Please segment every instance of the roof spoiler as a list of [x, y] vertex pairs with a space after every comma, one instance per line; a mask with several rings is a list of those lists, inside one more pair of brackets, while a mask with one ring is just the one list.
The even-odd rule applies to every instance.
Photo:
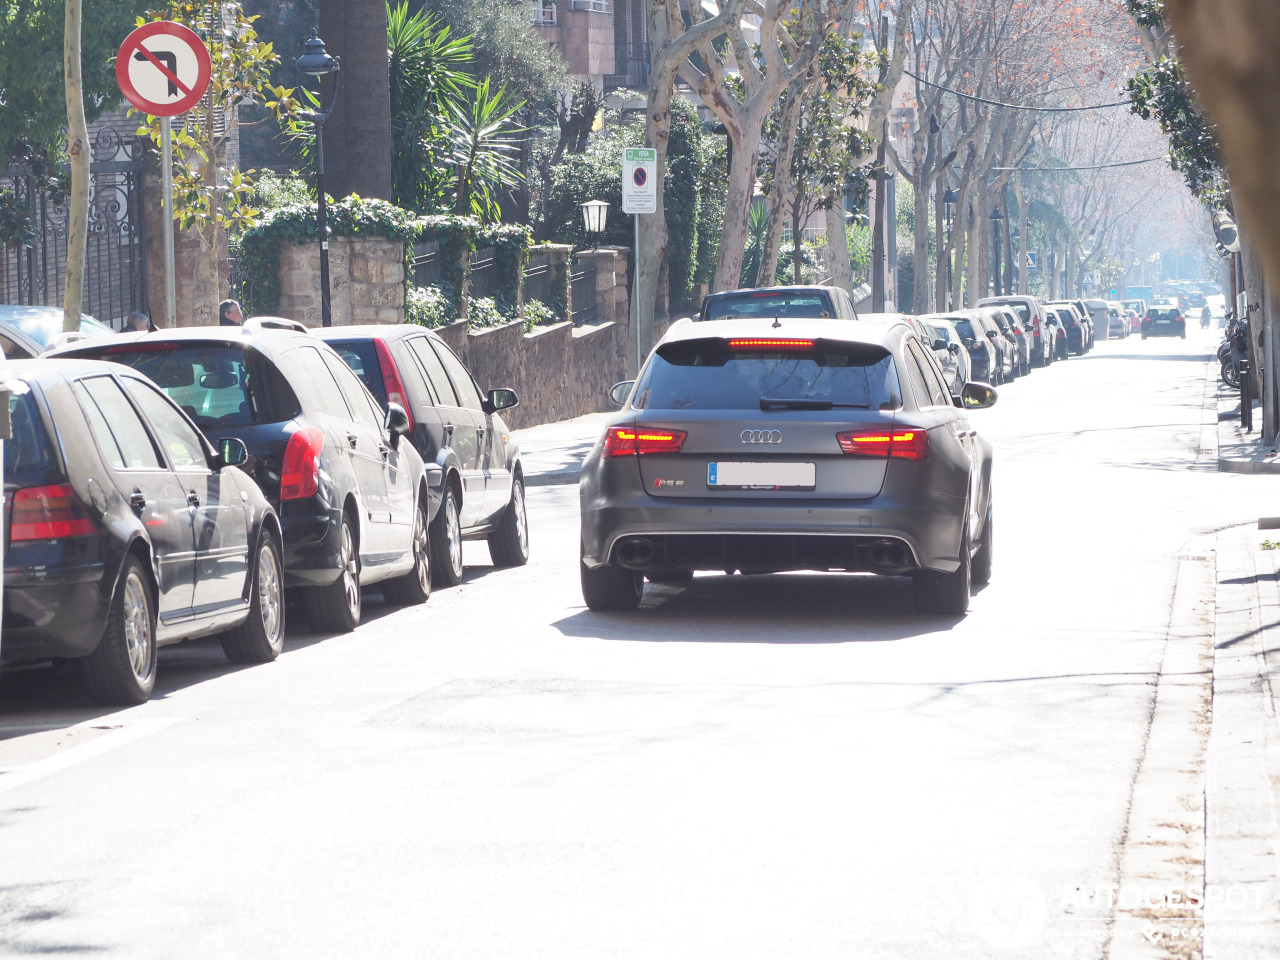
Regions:
[[242, 329], [256, 332], [266, 330], [285, 330], [300, 333], [310, 333], [309, 328], [302, 322], [285, 318], [266, 316], [249, 318], [243, 322]]

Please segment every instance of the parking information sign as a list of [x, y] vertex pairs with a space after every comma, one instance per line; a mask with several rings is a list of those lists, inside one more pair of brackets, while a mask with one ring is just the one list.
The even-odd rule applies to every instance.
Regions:
[[622, 211], [627, 214], [648, 214], [656, 212], [656, 149], [648, 148], [625, 148], [623, 153], [622, 178]]
[[116, 76], [121, 91], [132, 106], [152, 116], [171, 117], [189, 111], [197, 104], [208, 88], [211, 71], [210, 55], [203, 41], [192, 30], [178, 23], [160, 21], [145, 24], [131, 32], [120, 47], [116, 63]]

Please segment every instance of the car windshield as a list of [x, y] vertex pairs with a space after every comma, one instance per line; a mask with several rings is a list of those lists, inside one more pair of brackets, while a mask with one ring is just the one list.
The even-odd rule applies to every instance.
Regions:
[[351, 341], [330, 341], [330, 345], [361, 380], [384, 409], [388, 400], [375, 345], [372, 340], [353, 340]]
[[10, 394], [9, 411], [13, 435], [3, 443], [3, 467], [6, 480], [47, 474], [54, 465], [47, 436], [34, 395], [29, 392], [22, 395]]
[[833, 316], [828, 300], [823, 294], [810, 292], [804, 293], [784, 293], [760, 292], [713, 299], [707, 303], [705, 319], [768, 317], [801, 318], [829, 318]]
[[200, 426], [238, 426], [287, 420], [298, 413], [298, 402], [292, 390], [273, 364], [253, 351], [228, 345], [143, 342], [113, 345], [99, 355], [104, 359], [126, 364], [149, 377]]
[[718, 338], [671, 342], [659, 347], [637, 386], [633, 406], [642, 410], [753, 410], [811, 406], [815, 408], [840, 407], [878, 410], [899, 408], [901, 393], [892, 357], [886, 349], [878, 345], [822, 341], [804, 342], [794, 349], [763, 352], [758, 348], [736, 349], [730, 341]]
[[1030, 309], [1025, 303], [1017, 302], [1010, 302], [1003, 305], [1007, 308], [1011, 309], [1016, 313], [1020, 321], [1024, 324], [1028, 322], [1030, 314]]
[[965, 339], [976, 340], [978, 335], [974, 331], [969, 321], [961, 319], [953, 321], [954, 326], [959, 335]]
[[[62, 333], [63, 319], [60, 311], [54, 312], [41, 308], [5, 308], [5, 312], [0, 315], [0, 323], [19, 331], [37, 342], [42, 349], [47, 347]], [[82, 315], [79, 328], [82, 333], [91, 336], [113, 335], [115, 331], [110, 327], [90, 317]]]

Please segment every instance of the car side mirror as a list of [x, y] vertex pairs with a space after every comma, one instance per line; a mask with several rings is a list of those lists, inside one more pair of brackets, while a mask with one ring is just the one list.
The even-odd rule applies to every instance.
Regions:
[[969, 382], [964, 385], [960, 399], [962, 407], [966, 409], [984, 409], [993, 406], [998, 398], [996, 390], [988, 384], [977, 382]]
[[932, 341], [932, 350], [946, 350], [949, 348], [946, 340], [942, 338], [937, 338]]
[[958, 354], [960, 351], [960, 345], [955, 343], [947, 343], [947, 349], [950, 353], [954, 354]]
[[409, 433], [411, 427], [408, 415], [403, 407], [395, 402], [388, 403], [384, 425], [391, 437], [394, 445], [400, 437]]
[[491, 414], [506, 409], [513, 408], [519, 404], [519, 398], [512, 388], [495, 388], [490, 390], [482, 405], [486, 413]]
[[976, 339], [972, 338], [964, 338], [963, 345], [967, 348], [973, 348], [977, 343]]
[[217, 441], [219, 459], [221, 466], [238, 466], [244, 464], [248, 458], [248, 453], [246, 445], [241, 439], [233, 437], [224, 437]]
[[608, 395], [611, 402], [620, 407], [624, 405], [629, 397], [635, 382], [634, 380], [629, 380], [616, 383], [608, 390]]

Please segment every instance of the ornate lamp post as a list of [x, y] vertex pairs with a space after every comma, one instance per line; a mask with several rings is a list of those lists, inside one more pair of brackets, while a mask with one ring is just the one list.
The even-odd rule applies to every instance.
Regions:
[[607, 213], [609, 206], [608, 202], [597, 200], [591, 200], [580, 205], [583, 217], [584, 229], [588, 236], [593, 238], [595, 242], [595, 249], [598, 249], [598, 240], [605, 230]]
[[339, 58], [332, 57], [327, 53], [324, 42], [314, 33], [312, 38], [306, 42], [304, 54], [295, 60], [295, 66], [300, 73], [319, 78], [333, 74], [335, 79], [329, 105], [321, 112], [310, 112], [304, 116], [314, 124], [316, 136], [317, 233], [320, 240], [320, 247], [322, 311], [322, 325], [328, 327], [332, 325], [330, 294], [329, 259], [329, 230], [327, 220], [327, 205], [324, 181], [323, 124], [331, 116], [338, 91]]
[[[953, 188], [947, 188], [943, 194], [943, 202], [945, 213], [947, 229], [947, 241], [949, 245], [951, 237], [954, 209], [959, 200], [959, 193]], [[949, 302], [952, 285], [952, 271], [953, 251], [948, 250], [946, 268], [947, 296]]]

